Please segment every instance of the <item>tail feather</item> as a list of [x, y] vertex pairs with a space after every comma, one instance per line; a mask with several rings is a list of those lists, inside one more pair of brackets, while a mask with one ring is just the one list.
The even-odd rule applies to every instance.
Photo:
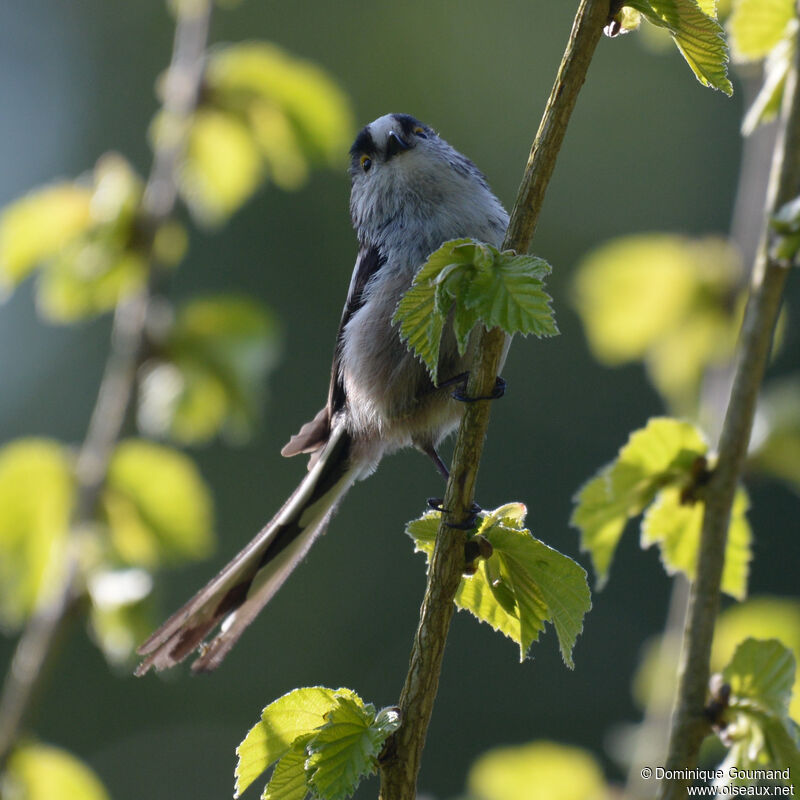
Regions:
[[[249, 624], [285, 581], [306, 554], [316, 538], [324, 531], [337, 504], [359, 475], [360, 465], [352, 462], [350, 450], [351, 438], [341, 426], [332, 431], [330, 439], [313, 468], [276, 515], [230, 563], [144, 642], [137, 652], [144, 657], [136, 669], [136, 675], [144, 675], [151, 667], [159, 671], [177, 665], [198, 647], [202, 651], [191, 667], [195, 671], [210, 671], [218, 666]], [[221, 621], [222, 629], [206, 646], [202, 643]]]

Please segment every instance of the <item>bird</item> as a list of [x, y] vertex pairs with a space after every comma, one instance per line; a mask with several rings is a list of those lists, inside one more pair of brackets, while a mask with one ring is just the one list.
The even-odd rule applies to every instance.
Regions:
[[274, 517], [256, 535], [216, 576], [159, 628], [137, 650], [142, 659], [135, 671], [138, 676], [175, 666], [196, 650], [200, 652], [190, 668], [196, 673], [216, 669], [244, 631], [306, 555], [316, 538], [324, 532], [337, 506], [353, 484], [371, 474], [383, 456], [412, 445], [430, 458], [445, 479], [449, 471], [436, 451], [441, 441], [458, 426], [464, 407], [447, 387], [469, 372], [472, 347], [460, 356], [452, 326], [446, 325], [441, 339], [438, 373], [444, 379], [435, 386], [425, 365], [408, 349], [393, 318], [399, 302], [430, 254], [447, 241], [468, 237], [500, 247], [508, 224], [508, 214], [477, 167], [427, 125], [410, 115], [394, 113], [379, 117], [360, 130], [350, 150], [350, 210], [359, 250], [336, 337], [327, 402], [317, 415], [294, 435], [281, 451], [284, 456], [309, 454], [308, 473]]

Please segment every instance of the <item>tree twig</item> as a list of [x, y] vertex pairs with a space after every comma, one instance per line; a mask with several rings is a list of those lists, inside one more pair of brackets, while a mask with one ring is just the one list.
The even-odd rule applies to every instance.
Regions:
[[[784, 204], [800, 194], [800, 92], [798, 88], [799, 50], [784, 91], [783, 128], [775, 147], [767, 203], [766, 224], [752, 278], [749, 301], [742, 327], [735, 377], [718, 448], [718, 461], [707, 489], [696, 578], [692, 587], [683, 641], [679, 683], [671, 729], [669, 750], [665, 766], [669, 771], [695, 767], [702, 739], [711, 731], [704, 714], [710, 671], [710, 657], [717, 613], [731, 507], [743, 470], [751, 433], [757, 398], [770, 352], [774, 331], [789, 270], [785, 264], [777, 262], [770, 255], [769, 217]], [[675, 779], [663, 782], [660, 796], [666, 800], [685, 799], [687, 780]]]
[[[200, 95], [212, 4], [210, 0], [176, 3], [176, 29], [171, 60], [164, 81], [162, 112], [167, 117], [168, 133], [157, 144], [139, 212], [139, 223], [144, 234], [149, 267], [149, 279], [141, 291], [119, 303], [115, 312], [111, 335], [111, 348], [87, 431], [76, 460], [76, 498], [71, 524], [72, 531], [78, 531], [95, 518], [98, 499], [107, 475], [110, 460], [123, 428], [134, 390], [137, 371], [143, 350], [147, 312], [159, 265], [152, 246], [152, 238], [158, 228], [172, 214], [177, 196], [177, 168], [185, 146], [187, 132]], [[10, 754], [43, 681], [60, 629], [82, 593], [73, 538], [57, 591], [48, 586], [52, 599], [37, 609], [23, 631], [12, 658], [0, 698], [0, 770]]]
[[[399, 701], [403, 722], [393, 739], [381, 766], [381, 800], [413, 800], [424, 744], [437, 690], [446, 638], [454, 608], [454, 599], [464, 567], [465, 532], [448, 526], [465, 520], [473, 501], [478, 468], [489, 419], [489, 402], [468, 404], [459, 430], [444, 505], [447, 510], [440, 526], [428, 572], [428, 579], [418, 627], [413, 644], [408, 674]], [[529, 247], [567, 125], [610, 10], [609, 0], [581, 0], [562, 61], [531, 151], [503, 246], [524, 253]], [[473, 396], [488, 396], [494, 387], [499, 365], [507, 346], [507, 337], [501, 329], [482, 332], [477, 351], [479, 356], [469, 380], [468, 393]]]

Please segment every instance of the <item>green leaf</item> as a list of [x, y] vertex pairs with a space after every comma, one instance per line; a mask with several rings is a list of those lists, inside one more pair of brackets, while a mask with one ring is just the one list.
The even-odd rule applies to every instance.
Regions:
[[783, 205], [770, 219], [770, 226], [774, 232], [770, 242], [769, 257], [787, 266], [798, 263], [798, 254], [800, 250], [800, 196]]
[[[201, 108], [193, 117], [186, 154], [179, 173], [179, 184], [183, 198], [197, 220], [203, 224], [213, 226], [220, 224], [252, 195], [261, 183], [263, 168], [258, 146], [248, 127], [230, 114]], [[169, 122], [163, 118], [157, 118], [153, 128], [154, 141], [173, 135], [167, 130]]]
[[70, 516], [74, 500], [74, 485], [71, 464], [63, 447], [55, 441], [43, 439], [21, 439], [0, 448], [0, 624], [13, 628], [20, 626], [39, 604], [48, 602], [51, 589], [59, 585], [61, 572], [64, 568]]
[[91, 220], [90, 215], [91, 190], [87, 187], [71, 183], [60, 183], [34, 191], [3, 209], [0, 219], [0, 288], [13, 287], [27, 276], [37, 264], [54, 255], [88, 228]]
[[638, 515], [654, 498], [659, 489], [670, 484], [682, 486], [689, 477], [694, 463], [707, 452], [708, 446], [697, 428], [689, 423], [668, 418], [654, 418], [649, 421], [646, 427], [633, 433], [615, 461], [605, 467], [579, 491], [575, 498], [576, 505], [570, 522], [581, 531], [581, 549], [590, 553], [600, 586], [606, 582], [611, 561], [627, 520]]
[[[667, 487], [661, 491], [644, 514], [641, 530], [641, 545], [644, 550], [656, 542], [660, 546], [662, 564], [669, 575], [681, 570], [691, 581], [695, 579], [704, 509], [703, 503], [686, 504], [681, 502], [680, 489], [676, 487]], [[748, 497], [744, 489], [740, 487], [735, 495], [728, 534], [721, 587], [724, 592], [740, 601], [746, 597], [749, 563], [752, 557], [751, 546], [752, 534], [745, 515], [749, 505]]]
[[69, 322], [113, 308], [120, 299], [141, 287], [146, 277], [146, 262], [135, 246], [134, 226], [144, 184], [121, 156], [110, 154], [99, 159], [92, 176], [93, 188], [80, 183], [62, 184], [35, 192], [10, 208], [0, 224], [0, 283], [6, 282], [12, 285], [23, 278], [36, 266], [40, 267], [36, 298], [39, 311], [48, 320], [59, 323]]
[[[219, 46], [209, 54], [204, 81], [204, 102], [193, 118], [186, 155], [180, 171], [182, 195], [196, 218], [209, 226], [221, 223], [250, 197], [267, 176], [283, 189], [296, 189], [306, 181], [311, 165], [319, 163], [340, 167], [353, 133], [352, 116], [346, 96], [321, 69], [306, 61], [295, 59], [274, 45], [261, 42], [248, 42], [243, 44]], [[161, 114], [153, 126], [154, 139], [172, 139], [182, 135], [177, 122]]]
[[[796, 724], [789, 716], [789, 708], [795, 677], [795, 660], [792, 652], [779, 641], [749, 638], [739, 644], [731, 661], [723, 671], [722, 678], [731, 688], [730, 702], [726, 714], [725, 740], [732, 745], [723, 767], [726, 776], [730, 775], [732, 767], [745, 770], [754, 768], [783, 771], [789, 773], [775, 776], [797, 786], [796, 772], [800, 767], [800, 733]], [[738, 778], [722, 781], [726, 783], [742, 783]]]
[[731, 686], [731, 707], [743, 709], [752, 708], [770, 714], [779, 719], [787, 718], [795, 677], [795, 661], [792, 653], [786, 646], [776, 639], [763, 640], [749, 638], [738, 646], [731, 661], [722, 673], [724, 681]]
[[399, 727], [399, 714], [387, 709], [376, 715], [373, 705], [364, 705], [358, 698], [346, 696], [336, 696], [336, 704], [326, 715], [326, 721], [307, 746], [309, 757], [306, 764], [309, 784], [318, 795], [326, 800], [343, 800], [351, 796], [362, 778], [375, 772], [377, 768], [377, 759], [388, 736]]
[[469, 239], [458, 239], [447, 242], [432, 254], [418, 272], [410, 289], [401, 300], [393, 318], [393, 323], [399, 323], [401, 338], [407, 341], [409, 348], [427, 365], [435, 384], [438, 378], [439, 349], [445, 321], [455, 303], [453, 323], [458, 348], [462, 355], [466, 351], [469, 335], [479, 321], [488, 329], [498, 326], [510, 334], [549, 336], [558, 335], [549, 296], [543, 291], [544, 278], [550, 271], [549, 265], [537, 257], [498, 251], [495, 247]]
[[[210, 55], [206, 78], [213, 102], [223, 107], [241, 110], [249, 117], [268, 163], [273, 165], [287, 158], [308, 160], [340, 167], [353, 135], [353, 117], [348, 98], [326, 72], [311, 62], [293, 56], [273, 44], [262, 41], [216, 47]], [[267, 123], [259, 117], [263, 114], [270, 115]], [[276, 135], [277, 126], [283, 129]]]
[[800, 378], [794, 377], [774, 382], [765, 391], [758, 408], [758, 421], [757, 434], [754, 435], [749, 458], [750, 466], [761, 472], [787, 482], [796, 492], [800, 493]]
[[785, 84], [791, 66], [794, 60], [794, 54], [796, 46], [796, 36], [790, 36], [777, 44], [770, 52], [764, 61], [764, 76], [762, 85], [755, 99], [746, 113], [742, 123], [742, 134], [746, 136], [751, 134], [758, 126], [776, 119], [781, 109]]
[[678, 48], [697, 78], [703, 85], [719, 89], [729, 96], [734, 92], [727, 75], [728, 52], [722, 27], [714, 18], [703, 12], [696, 0], [626, 0], [625, 4], [641, 12], [650, 23], [668, 30]]
[[236, 751], [238, 758], [235, 774], [235, 797], [240, 796], [242, 792], [274, 762], [286, 756], [297, 739], [317, 730], [325, 724], [327, 713], [336, 706], [337, 697], [356, 697], [349, 689], [334, 690], [319, 686], [296, 689], [277, 699], [263, 709], [261, 719], [249, 732]]
[[572, 653], [576, 641], [583, 628], [583, 617], [591, 608], [591, 597], [584, 569], [571, 559], [532, 537], [528, 530], [519, 531], [497, 526], [483, 534], [491, 543], [509, 576], [521, 623], [520, 658], [524, 658], [531, 642], [536, 640], [545, 620], [551, 622], [555, 628], [564, 662], [570, 669], [574, 668]]
[[639, 28], [641, 21], [641, 13], [627, 6], [623, 6], [614, 16], [612, 21], [604, 29], [607, 35], [612, 36], [628, 33]]
[[[577, 563], [533, 537], [523, 526], [525, 513], [523, 504], [509, 504], [491, 512], [483, 518], [477, 533], [486, 537], [493, 546], [493, 554], [474, 575], [463, 578], [455, 598], [456, 607], [466, 610], [519, 644], [521, 661], [526, 657], [532, 643], [536, 641], [546, 622], [551, 622], [555, 628], [563, 658], [568, 667], [573, 668], [572, 651], [577, 637], [582, 629], [583, 616], [592, 607], [585, 571]], [[416, 550], [424, 553], [430, 561], [441, 516], [440, 512], [431, 512], [409, 523], [406, 530], [415, 542]]]
[[688, 422], [665, 417], [650, 419], [645, 427], [631, 434], [626, 445], [622, 447], [609, 475], [610, 488], [614, 496], [628, 498], [629, 508], [639, 511], [651, 501], [660, 484], [668, 480], [681, 480], [687, 476], [697, 458], [706, 455], [708, 446], [702, 434], [696, 426]]
[[[766, 786], [789, 784], [797, 789], [799, 784], [795, 776], [800, 768], [800, 754], [798, 750], [799, 735], [796, 724], [789, 720], [779, 720], [760, 711], [748, 711], [727, 714], [724, 740], [730, 747], [727, 757], [719, 767], [724, 777], [714, 782], [724, 793], [731, 794], [723, 788], [733, 785], [746, 786], [752, 791], [753, 785]], [[749, 780], [746, 773], [751, 770], [760, 770], [765, 780]]]
[[613, 795], [604, 778], [602, 770], [594, 756], [586, 750], [546, 741], [538, 741], [518, 746], [496, 748], [483, 755], [474, 763], [469, 772], [467, 782], [470, 795], [481, 800], [603, 800]]
[[[418, 271], [410, 288], [400, 301], [393, 317], [393, 323], [398, 324], [401, 338], [407, 342], [408, 347], [426, 364], [435, 385], [438, 380], [439, 349], [445, 320], [452, 304], [452, 296], [447, 292], [440, 291], [441, 277], [448, 278], [457, 266], [468, 267], [462, 256], [456, 249], [459, 245], [472, 244], [471, 239], [458, 239], [446, 243], [430, 255], [425, 263]], [[465, 341], [467, 334], [462, 330], [464, 321], [462, 313], [459, 323], [460, 341]]]
[[262, 800], [305, 800], [308, 794], [308, 788], [305, 767], [307, 756], [305, 746], [309, 737], [300, 737], [299, 744], [294, 744], [286, 754], [280, 758], [262, 795]]
[[[716, 626], [712, 652], [711, 667], [714, 672], [721, 672], [732, 658], [739, 644], [748, 637], [763, 639], [777, 639], [792, 652], [796, 661], [800, 656], [800, 602], [795, 598], [757, 597], [732, 606], [721, 613]], [[800, 675], [797, 675], [792, 693], [793, 699], [790, 709], [790, 716], [800, 720]]]
[[138, 421], [141, 429], [152, 435], [168, 435], [182, 443], [205, 442], [220, 432], [233, 441], [242, 441], [253, 431], [263, 406], [266, 374], [277, 364], [280, 347], [280, 337], [277, 322], [268, 310], [250, 298], [231, 296], [217, 296], [192, 301], [179, 311], [174, 324], [157, 350], [160, 356], [147, 364], [139, 400]]
[[[720, 614], [716, 623], [711, 658], [711, 672], [720, 674], [731, 660], [739, 644], [746, 638], [777, 639], [793, 653], [796, 661], [800, 655], [800, 601], [794, 598], [781, 598], [765, 596], [752, 598], [730, 606]], [[659, 635], [648, 642], [634, 679], [634, 693], [640, 708], [657, 701], [659, 709], [668, 714], [673, 701], [675, 688], [675, 678], [680, 647], [679, 637], [665, 644]], [[800, 718], [800, 675], [797, 675], [793, 689], [790, 716], [796, 719]], [[664, 647], [671, 654], [674, 664], [664, 660]]]
[[717, 6], [717, 0], [697, 0], [697, 4], [703, 13], [710, 17], [717, 19], [719, 18]]
[[474, 280], [470, 282], [464, 301], [465, 305], [476, 312], [487, 328], [500, 327], [509, 334], [520, 333], [527, 335], [532, 333], [540, 337], [557, 335], [558, 331], [550, 304], [552, 299], [543, 291], [544, 278], [552, 270], [545, 261], [534, 256], [520, 255], [508, 251], [501, 253], [496, 251], [493, 265], [487, 269], [478, 270]]
[[794, 199], [786, 203], [774, 214], [770, 220], [770, 225], [772, 229], [781, 234], [791, 234], [800, 232], [800, 197], [795, 197]]
[[94, 188], [91, 197], [91, 226], [78, 238], [65, 244], [60, 251], [42, 265], [37, 286], [37, 306], [42, 316], [52, 322], [67, 323], [110, 310], [122, 299], [140, 289], [145, 284], [148, 268], [145, 256], [137, 247], [136, 219], [143, 191], [143, 183], [125, 159], [115, 154], [108, 154], [99, 159], [93, 173]]
[[111, 460], [106, 486], [102, 496], [102, 506], [109, 526], [112, 543], [123, 563], [149, 567], [168, 561], [205, 558], [213, 548], [213, 516], [211, 495], [193, 462], [185, 455], [168, 447], [141, 440], [127, 440], [119, 444]]
[[88, 239], [82, 239], [66, 249], [42, 270], [37, 286], [37, 308], [45, 319], [57, 323], [69, 323], [113, 309], [121, 299], [132, 294], [144, 286], [147, 274], [147, 262], [138, 254], [122, 251], [106, 242]]
[[87, 588], [91, 603], [89, 615], [89, 628], [91, 636], [110, 664], [118, 666], [126, 665], [134, 658], [136, 647], [153, 631], [152, 594], [153, 579], [150, 573], [140, 568], [109, 569], [105, 565], [90, 571], [87, 581]]
[[573, 302], [581, 317], [591, 349], [596, 358], [611, 366], [634, 360], [644, 360], [651, 378], [670, 406], [680, 413], [695, 414], [701, 377], [709, 366], [727, 361], [732, 354], [741, 321], [741, 304], [730, 302], [741, 286], [742, 268], [739, 253], [727, 241], [712, 238], [695, 240], [673, 235], [647, 234], [620, 238], [605, 244], [588, 255], [578, 267], [573, 285]]
[[110, 800], [110, 796], [98, 777], [88, 766], [65, 750], [44, 744], [27, 744], [15, 749], [8, 760], [6, 773], [0, 777], [0, 791], [4, 798], [22, 798], [26, 800]]
[[629, 503], [626, 497], [612, 497], [609, 485], [609, 468], [604, 468], [581, 488], [575, 496], [574, 500], [576, 504], [570, 522], [581, 531], [581, 551], [590, 553], [594, 570], [596, 575], [597, 586], [600, 590], [607, 581], [611, 562], [617, 546], [629, 517]]
[[735, 0], [728, 25], [731, 48], [735, 58], [742, 61], [753, 61], [762, 59], [783, 39], [788, 37], [789, 32], [788, 28], [795, 15], [793, 0]]

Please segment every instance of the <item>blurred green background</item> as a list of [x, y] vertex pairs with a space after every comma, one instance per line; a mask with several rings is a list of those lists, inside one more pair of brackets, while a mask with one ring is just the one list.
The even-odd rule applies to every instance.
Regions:
[[[555, 267], [550, 283], [562, 335], [554, 340], [516, 340], [504, 371], [510, 391], [494, 408], [477, 498], [487, 508], [515, 499], [527, 503], [533, 534], [589, 566], [568, 523], [573, 492], [639, 427], [664, 408], [638, 365], [609, 371], [593, 362], [567, 295], [573, 266], [590, 248], [615, 235], [653, 230], [698, 234], [729, 231], [742, 144], [738, 131], [744, 105], [741, 90], [731, 99], [699, 86], [674, 49], [655, 56], [634, 35], [602, 41], [561, 153], [532, 249]], [[90, 762], [116, 798], [230, 797], [235, 747], [269, 701], [298, 685], [348, 686], [379, 706], [393, 704], [402, 685], [424, 585], [424, 562], [403, 533], [403, 524], [423, 511], [425, 498], [442, 492], [440, 478], [420, 455], [408, 451], [385, 461], [368, 484], [355, 487], [325, 536], [216, 674], [195, 679], [182, 669], [161, 678], [113, 674], [80, 629], [67, 640], [33, 722], [41, 739], [66, 747]], [[410, 113], [430, 124], [478, 164], [509, 209], [567, 36], [576, 3], [550, 0], [355, 2], [249, 3], [214, 15], [213, 40], [269, 39], [327, 69], [351, 97], [359, 126], [389, 111]], [[356, 249], [347, 208], [349, 189], [343, 156], [341, 170], [315, 173], [304, 189], [290, 194], [268, 186], [219, 233], [193, 233], [189, 256], [170, 288], [176, 298], [220, 290], [253, 294], [280, 314], [286, 339], [282, 362], [272, 376], [263, 429], [245, 448], [214, 444], [193, 453], [214, 492], [220, 545], [213, 561], [162, 574], [158, 590], [164, 614], [174, 609], [252, 536], [297, 484], [306, 466], [280, 458], [280, 446], [325, 402], [332, 345]], [[422, 792], [444, 799], [461, 792], [469, 763], [492, 746], [545, 738], [587, 746], [603, 759], [611, 778], [620, 774], [605, 750], [609, 732], [617, 723], [637, 720], [629, 684], [643, 640], [663, 628], [670, 586], [654, 550], [641, 552], [632, 525], [575, 649], [575, 672], [564, 669], [552, 631], [533, 646], [533, 659], [519, 665], [516, 646], [462, 613], [454, 621], [419, 785]], [[173, 25], [162, 0], [127, 2], [31, 0], [3, 8], [0, 25], [0, 204], [55, 177], [70, 177], [91, 168], [101, 153], [118, 149], [144, 174], [151, 160], [145, 132], [157, 105], [152, 86], [169, 58]], [[25, 435], [45, 435], [76, 443], [84, 436], [108, 344], [109, 319], [67, 328], [45, 325], [36, 318], [29, 281], [0, 310], [0, 443]], [[779, 485], [751, 484], [755, 540], [750, 593], [797, 594], [798, 498]], [[791, 319], [773, 374], [797, 370], [800, 330]], [[5, 669], [14, 641], [1, 639], [0, 664]], [[369, 781], [356, 796], [373, 797], [378, 784]], [[788, 289], [797, 309], [800, 290], [795, 280]]]

